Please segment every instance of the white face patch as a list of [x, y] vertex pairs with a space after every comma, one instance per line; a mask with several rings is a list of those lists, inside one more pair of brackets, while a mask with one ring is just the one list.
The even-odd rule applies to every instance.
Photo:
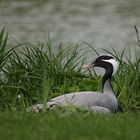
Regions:
[[119, 67], [119, 66], [118, 62], [114, 59], [113, 58], [111, 59], [105, 60], [101, 60], [107, 62], [111, 64], [112, 64], [113, 68], [113, 74], [111, 75], [114, 75], [117, 71]]

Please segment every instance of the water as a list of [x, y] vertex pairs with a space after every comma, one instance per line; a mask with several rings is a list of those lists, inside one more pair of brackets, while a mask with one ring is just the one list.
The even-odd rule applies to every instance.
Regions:
[[7, 31], [9, 32], [10, 37], [14, 42], [14, 39], [24, 42], [32, 41], [34, 42], [43, 41], [47, 40], [48, 36], [48, 32], [55, 43], [76, 43], [80, 41], [84, 41], [92, 44], [95, 48], [100, 49], [102, 48], [107, 49], [111, 46], [119, 50], [127, 46], [130, 46], [135, 41], [135, 37], [134, 24], [140, 29], [140, 1], [138, 0], [105, 0], [38, 0], [0, 0], [0, 29], [5, 26]]

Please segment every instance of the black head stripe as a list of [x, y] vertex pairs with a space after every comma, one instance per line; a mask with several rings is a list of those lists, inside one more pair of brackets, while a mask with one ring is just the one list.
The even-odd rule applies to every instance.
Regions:
[[102, 61], [103, 60], [115, 59], [111, 56], [106, 55], [102, 55], [98, 57], [93, 63], [97, 63]]
[[112, 56], [104, 55], [97, 57], [102, 60], [108, 60], [114, 58]]

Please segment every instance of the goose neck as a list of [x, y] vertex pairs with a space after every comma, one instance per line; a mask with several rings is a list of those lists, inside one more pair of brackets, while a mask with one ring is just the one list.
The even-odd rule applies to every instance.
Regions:
[[105, 70], [105, 73], [103, 77], [102, 84], [102, 91], [103, 93], [107, 93], [114, 94], [114, 92], [112, 87], [111, 78], [112, 80], [113, 67], [110, 66], [110, 67]]
[[113, 93], [114, 94], [113, 88], [111, 82], [111, 78], [113, 77], [110, 77], [106, 79], [104, 78], [103, 77], [102, 88], [102, 92], [105, 93]]

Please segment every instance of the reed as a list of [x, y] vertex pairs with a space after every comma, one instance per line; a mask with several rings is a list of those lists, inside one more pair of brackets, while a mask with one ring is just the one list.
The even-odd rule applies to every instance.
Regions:
[[[8, 42], [8, 36], [3, 29], [0, 34], [0, 77], [1, 75], [0, 84], [0, 110], [9, 111], [14, 111], [23, 110], [27, 108], [27, 107], [36, 103], [42, 103], [45, 105], [48, 100], [56, 96], [64, 94], [69, 92], [89, 90], [100, 90], [100, 85], [99, 85], [101, 78], [94, 73], [86, 73], [82, 72], [82, 66], [86, 59], [87, 52], [83, 51], [77, 43], [75, 46], [65, 47], [61, 44], [58, 46], [54, 46], [50, 38], [49, 37], [47, 42], [43, 43], [34, 44], [30, 43], [16, 44], [18, 45], [9, 47], [13, 49], [8, 49], [7, 40]], [[132, 58], [131, 52], [127, 57], [124, 55], [125, 49], [120, 53], [113, 49], [111, 51], [105, 50], [105, 52], [113, 55], [120, 63], [120, 67], [119, 71], [113, 79], [114, 81], [114, 88], [118, 98], [123, 106], [124, 111], [140, 111], [140, 56], [139, 37], [138, 30], [135, 26], [137, 42], [134, 47], [130, 48], [130, 50], [133, 49], [134, 54]], [[91, 45], [86, 43], [94, 54], [98, 54], [98, 51], [94, 49]]]

